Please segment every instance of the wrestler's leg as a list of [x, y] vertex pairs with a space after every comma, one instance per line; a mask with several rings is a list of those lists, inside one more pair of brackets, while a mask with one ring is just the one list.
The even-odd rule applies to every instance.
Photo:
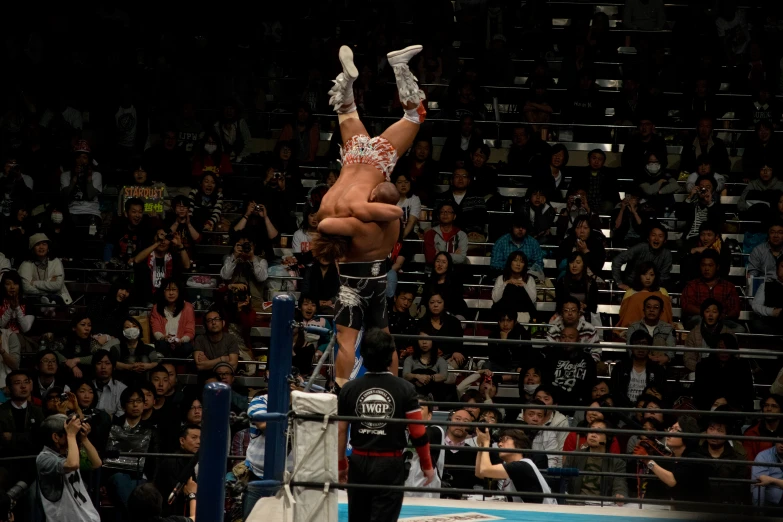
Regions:
[[343, 144], [343, 147], [346, 147], [346, 143], [355, 136], [360, 135], [368, 135], [367, 131], [358, 116], [358, 112], [354, 111], [346, 114], [338, 114], [338, 119], [341, 136]]
[[384, 131], [381, 136], [389, 141], [399, 154], [403, 154], [412, 144], [419, 130], [419, 126], [425, 119], [426, 111], [422, 102], [425, 98], [424, 94], [419, 88], [416, 77], [410, 71], [408, 61], [421, 51], [422, 47], [417, 45], [398, 51], [388, 53], [387, 58], [394, 72], [401, 103], [405, 111], [404, 117]]
[[339, 346], [335, 359], [335, 382], [342, 388], [350, 379], [351, 374], [355, 361], [356, 346], [359, 330], [337, 324], [337, 342]]

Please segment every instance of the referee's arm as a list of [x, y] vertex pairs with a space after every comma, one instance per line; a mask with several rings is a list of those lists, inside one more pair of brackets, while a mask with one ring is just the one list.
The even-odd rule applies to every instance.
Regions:
[[[428, 436], [425, 425], [416, 423], [412, 423], [407, 426], [410, 434], [410, 440], [418, 455], [421, 468], [427, 479], [424, 485], [428, 485], [433, 481], [435, 474], [433, 467]], [[406, 413], [407, 420], [422, 420], [421, 409], [417, 408]]]

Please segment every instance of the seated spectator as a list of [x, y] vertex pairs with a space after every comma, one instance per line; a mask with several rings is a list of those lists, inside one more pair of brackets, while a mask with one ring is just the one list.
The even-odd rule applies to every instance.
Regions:
[[109, 262], [114, 259], [124, 264], [128, 264], [138, 252], [143, 244], [152, 234], [152, 228], [159, 225], [158, 220], [153, 220], [144, 213], [144, 202], [138, 198], [128, 198], [124, 204], [124, 214], [122, 218], [113, 222], [104, 247], [103, 261]]
[[459, 127], [460, 129], [459, 133], [448, 136], [441, 151], [439, 162], [443, 169], [450, 170], [457, 168], [460, 169], [467, 166], [469, 158], [470, 151], [475, 149], [482, 141], [479, 130], [474, 123], [474, 116], [465, 114], [460, 117]]
[[[582, 451], [583, 446], [587, 443], [587, 435], [583, 432], [570, 432], [564, 442], [563, 451]], [[579, 427], [589, 427], [592, 422], [604, 421], [605, 417], [603, 413], [597, 410], [586, 410], [584, 417], [576, 426]], [[613, 454], [621, 454], [621, 449], [616, 437], [612, 437], [612, 439], [609, 443], [609, 452]], [[605, 399], [597, 400], [594, 399], [590, 406], [595, 408], [612, 407]], [[569, 460], [567, 456], [565, 460]], [[602, 383], [605, 381], [598, 381]]]
[[189, 202], [189, 216], [188, 225], [191, 221], [197, 231], [209, 231], [226, 230], [221, 228], [222, 221], [223, 193], [218, 187], [217, 177], [213, 173], [207, 172], [202, 176], [198, 189], [191, 189], [188, 196]]
[[[568, 487], [568, 493], [575, 495], [585, 495], [611, 497], [617, 497], [619, 505], [629, 495], [626, 480], [620, 476], [598, 476], [577, 474], [576, 478], [569, 480]], [[626, 465], [625, 461], [621, 459], [578, 455], [566, 457], [564, 465], [570, 468], [575, 468], [583, 472], [598, 469], [605, 473], [610, 473], [620, 474], [625, 473]], [[607, 452], [607, 445], [610, 449], [615, 438], [612, 434], [599, 432], [588, 432], [586, 442], [580, 446], [579, 451], [585, 451], [591, 454], [602, 454]], [[589, 424], [589, 428], [599, 430], [612, 429], [606, 420], [594, 420]], [[571, 503], [579, 503], [578, 496]]]
[[56, 353], [48, 349], [37, 351], [34, 358], [36, 374], [32, 384], [32, 397], [41, 400], [46, 397], [47, 393], [54, 388], [62, 389], [66, 384], [66, 380], [62, 373], [58, 374], [59, 365]]
[[742, 167], [743, 165], [742, 181], [747, 183], [759, 174], [761, 167], [765, 164], [770, 164], [774, 167], [778, 166], [779, 162], [777, 159], [779, 149], [780, 140], [775, 137], [774, 132], [775, 125], [769, 120], [761, 120], [755, 124], [755, 132], [745, 145], [744, 152], [742, 156]]
[[110, 350], [119, 343], [116, 339], [110, 339], [105, 335], [92, 337], [92, 321], [88, 315], [82, 313], [75, 316], [70, 322], [71, 332], [60, 341], [54, 343], [52, 349], [57, 355], [58, 363], [63, 364], [68, 368], [67, 372], [77, 379], [82, 377], [84, 372], [92, 372], [93, 354], [101, 350]]
[[[477, 441], [470, 437], [471, 428], [457, 424], [447, 426], [444, 438], [444, 445], [457, 447], [446, 451], [444, 461], [446, 466], [474, 466], [476, 457], [473, 452], [461, 451], [458, 447], [467, 446], [473, 446]], [[452, 468], [444, 475], [444, 480], [454, 488], [465, 488], [472, 489], [478, 482], [472, 470]], [[450, 413], [449, 420], [453, 422], [475, 422], [476, 418], [468, 410], [461, 408]], [[442, 494], [442, 498], [449, 498], [447, 494]]]
[[735, 329], [739, 327], [738, 321], [740, 310], [740, 299], [735, 285], [720, 277], [720, 259], [718, 253], [713, 250], [705, 250], [701, 255], [700, 269], [701, 277], [688, 282], [681, 293], [682, 319], [686, 329], [692, 329], [698, 324], [701, 304], [706, 298], [713, 298], [722, 304], [724, 321], [729, 328]]
[[530, 236], [541, 242], [545, 241], [550, 237], [551, 229], [555, 222], [557, 215], [557, 210], [547, 203], [546, 191], [540, 187], [532, 187], [527, 192], [527, 198], [513, 208], [514, 212], [523, 214], [528, 216], [530, 221]]
[[467, 263], [468, 237], [466, 233], [454, 225], [457, 207], [452, 202], [443, 201], [436, 210], [438, 224], [432, 227], [423, 234], [425, 260], [428, 264], [433, 263], [438, 252], [448, 252], [455, 264]]
[[106, 295], [94, 300], [88, 308], [88, 314], [92, 320], [93, 324], [93, 329], [97, 332], [109, 335], [116, 338], [121, 338], [124, 329], [123, 325], [126, 319], [130, 315], [129, 306], [132, 299], [132, 285], [126, 278], [118, 278], [112, 284]]
[[762, 162], [756, 177], [755, 175], [745, 187], [737, 203], [737, 207], [740, 212], [741, 219], [753, 221], [763, 221], [771, 208], [777, 205], [781, 192], [783, 192], [783, 182], [777, 176], [776, 170], [770, 165], [771, 161]]
[[[530, 346], [495, 343], [490, 342], [487, 346], [487, 360], [482, 367], [494, 372], [520, 372], [521, 370], [534, 364], [540, 364], [543, 360], [540, 350]], [[488, 339], [517, 340], [530, 340], [530, 335], [527, 329], [517, 322], [517, 315], [514, 311], [499, 309], [497, 313], [497, 326], [492, 328]], [[516, 378], [511, 375], [502, 375], [501, 381], [510, 381]]]
[[[70, 382], [71, 392], [65, 393], [72, 393], [76, 400], [76, 405], [81, 412], [85, 417], [89, 417], [89, 424], [91, 428], [88, 438], [95, 447], [106, 448], [113, 417], [97, 407], [98, 401], [98, 394], [94, 382], [84, 379], [76, 379]], [[66, 409], [76, 410], [76, 407], [70, 407]], [[47, 393], [51, 394], [51, 389]]]
[[541, 140], [530, 125], [519, 125], [514, 127], [511, 143], [507, 156], [508, 166], [511, 172], [528, 172], [528, 170], [540, 157], [549, 156], [547, 150], [549, 146], [545, 141]]
[[713, 91], [712, 84], [714, 83], [710, 77], [708, 72], [704, 71], [693, 80], [693, 94], [689, 96], [681, 107], [679, 115], [681, 121], [686, 122], [696, 122], [700, 118], [712, 115], [721, 115], [726, 111], [721, 106]]
[[170, 443], [176, 438], [180, 425], [181, 412], [180, 403], [176, 402], [176, 380], [172, 381], [168, 369], [163, 365], [159, 365], [149, 371], [149, 379], [156, 392], [153, 410], [149, 418], [149, 423], [157, 427], [160, 438], [162, 451], [175, 451], [177, 446]]
[[313, 263], [313, 259], [310, 253], [311, 246], [313, 242], [313, 234], [317, 232], [318, 219], [317, 216], [318, 209], [306, 204], [303, 214], [303, 220], [299, 227], [293, 234], [291, 246], [295, 259], [300, 263], [310, 267]]
[[502, 236], [494, 243], [492, 251], [490, 265], [493, 270], [499, 271], [503, 270], [511, 253], [517, 251], [521, 251], [526, 255], [529, 262], [528, 270], [534, 274], [543, 274], [543, 253], [537, 240], [527, 234], [530, 225], [528, 216], [517, 211], [513, 216], [510, 232]]
[[185, 195], [177, 195], [172, 200], [172, 209], [173, 211], [163, 224], [163, 229], [169, 234], [178, 238], [187, 253], [189, 258], [193, 258], [195, 245], [201, 243], [203, 236], [197, 223], [193, 222], [191, 218], [191, 202]]
[[432, 394], [435, 400], [448, 401], [456, 398], [454, 387], [446, 383], [448, 375], [448, 365], [444, 357], [439, 357], [438, 353], [428, 335], [427, 331], [422, 331], [418, 334], [422, 336], [414, 346], [413, 354], [405, 359], [402, 374], [403, 378], [416, 386], [418, 393], [427, 394]]
[[643, 199], [643, 193], [639, 187], [633, 186], [623, 199], [611, 213], [611, 243], [613, 247], [632, 247], [644, 241], [648, 228], [648, 223], [654, 218], [655, 210]]
[[192, 141], [188, 144], [189, 148], [178, 146], [178, 131], [173, 128], [165, 128], [161, 134], [161, 142], [146, 150], [143, 157], [143, 163], [148, 167], [151, 178], [157, 181], [173, 187], [182, 187], [190, 185], [191, 155], [192, 148], [196, 140], [203, 138], [203, 131], [192, 136]]
[[103, 191], [102, 177], [100, 172], [94, 171], [90, 148], [85, 140], [79, 140], [73, 148], [73, 162], [70, 170], [63, 172], [60, 178], [60, 193], [68, 205], [69, 216], [75, 226], [79, 227], [78, 232], [80, 236], [95, 235], [101, 223], [100, 203], [99, 198]]
[[92, 366], [94, 378], [93, 383], [96, 389], [98, 399], [96, 407], [101, 410], [112, 416], [119, 416], [123, 415], [124, 403], [121, 399], [121, 395], [128, 386], [114, 378], [114, 374], [117, 362], [116, 351], [109, 351], [104, 349], [96, 351], [92, 359]]
[[[664, 368], [649, 359], [649, 350], [635, 347], [630, 349], [630, 355], [616, 364], [611, 375], [611, 387], [614, 392], [613, 396], [617, 401], [617, 405], [629, 407], [633, 405], [646, 387], [652, 384], [662, 390], [666, 385], [666, 372]], [[632, 346], [653, 346], [653, 339], [646, 331], [636, 330], [628, 339], [628, 344]]]
[[644, 161], [640, 168], [633, 175], [635, 184], [639, 186], [646, 200], [650, 206], [654, 208], [657, 213], [662, 214], [670, 212], [675, 206], [674, 194], [680, 191], [680, 186], [676, 177], [674, 177], [666, 170], [662, 156], [654, 153], [650, 153], [645, 156]]
[[697, 160], [697, 169], [687, 177], [685, 186], [686, 192], [691, 192], [697, 184], [700, 177], [705, 176], [712, 177], [716, 182], [714, 193], [714, 199], [718, 199], [721, 195], [725, 188], [726, 179], [726, 175], [714, 172], [708, 156], [702, 154]]
[[749, 325], [751, 331], [755, 333], [777, 334], [783, 331], [783, 326], [778, 318], [783, 310], [783, 256], [777, 258], [777, 277], [773, 278], [768, 277], [764, 283], [759, 287], [752, 301], [752, 309], [758, 317], [752, 320]]
[[[535, 464], [529, 459], [525, 458], [523, 453], [517, 452], [510, 453], [499, 452], [498, 457], [502, 463], [493, 465], [488, 452], [478, 451], [475, 460], [476, 477], [483, 479], [498, 479], [498, 489], [502, 492], [549, 494], [551, 490]], [[512, 448], [522, 450], [529, 449], [530, 441], [522, 430], [510, 429], [500, 431], [498, 448]], [[510, 496], [508, 501], [517, 502], [556, 504], [556, 499], [538, 496], [530, 498], [523, 494]], [[476, 442], [479, 447], [490, 447], [491, 443], [489, 429], [478, 429]]]
[[605, 166], [606, 154], [602, 149], [594, 149], [587, 154], [588, 166], [574, 168], [568, 188], [569, 193], [574, 193], [578, 190], [582, 190], [587, 195], [585, 209], [593, 209], [599, 213], [609, 213], [620, 201], [619, 194], [616, 189], [617, 178], [614, 170]]
[[122, 334], [117, 351], [117, 368], [120, 379], [126, 383], [144, 379], [146, 372], [157, 366], [161, 360], [153, 345], [145, 344], [142, 340], [142, 326], [135, 317], [126, 317], [122, 327]]
[[493, 309], [510, 311], [516, 313], [516, 317], [519, 322], [526, 323], [530, 322], [530, 316], [536, 311], [536, 289], [535, 278], [528, 274], [528, 260], [523, 252], [518, 251], [510, 254], [506, 263], [503, 274], [497, 277], [492, 291]]
[[180, 235], [171, 233], [161, 227], [155, 233], [152, 239], [153, 243], [137, 253], [133, 259], [134, 265], [137, 269], [136, 283], [140, 293], [141, 302], [151, 302], [162, 287], [162, 280], [180, 276], [183, 271], [190, 269], [191, 261], [187, 251], [183, 245]]
[[182, 404], [182, 413], [183, 411], [182, 420], [182, 427], [189, 425], [201, 426], [203, 418], [203, 405], [200, 399], [196, 396], [191, 396], [186, 398]]
[[193, 357], [199, 372], [210, 371], [219, 363], [223, 362], [227, 363], [236, 371], [239, 359], [239, 343], [235, 336], [223, 331], [225, 323], [220, 310], [209, 310], [204, 317], [204, 326], [207, 334], [198, 337], [194, 345]]
[[[674, 347], [676, 342], [674, 334], [674, 327], [669, 323], [664, 321], [661, 317], [664, 306], [664, 301], [660, 296], [652, 295], [643, 300], [644, 316], [642, 320], [630, 324], [626, 332], [626, 339], [630, 340], [636, 331], [647, 332], [652, 338], [652, 346], [657, 346]], [[649, 358], [660, 364], [665, 365], [673, 359], [674, 355], [674, 351], [665, 351], [665, 353], [660, 360], [657, 355], [653, 355]]]
[[339, 276], [336, 263], [328, 263], [319, 258], [308, 270], [306, 278], [302, 282], [301, 293], [311, 296], [317, 302], [318, 308], [321, 313], [326, 313], [328, 309], [333, 309], [340, 288]]
[[230, 156], [222, 149], [222, 140], [214, 130], [211, 129], [206, 131], [204, 137], [200, 146], [195, 147], [191, 165], [191, 178], [200, 179], [205, 172], [211, 172], [219, 179], [226, 175], [233, 174], [233, 168], [230, 161]]
[[[430, 335], [438, 337], [463, 337], [464, 333], [459, 319], [449, 313], [444, 296], [439, 291], [433, 291], [427, 295], [422, 300], [426, 305], [425, 313], [419, 323], [419, 330], [429, 332]], [[448, 347], [452, 347], [451, 342]]]
[[712, 117], [708, 115], [702, 115], [699, 119], [695, 137], [690, 147], [687, 146], [683, 147], [680, 163], [680, 170], [687, 172], [692, 172], [696, 170], [697, 158], [703, 155], [707, 155], [715, 172], [720, 173], [730, 173], [731, 167], [728, 152], [724, 142], [719, 138], [713, 136], [713, 127], [714, 121]]
[[752, 250], [748, 259], [747, 270], [748, 275], [754, 277], [777, 278], [777, 271], [778, 261], [783, 250], [783, 220], [773, 220], [768, 227], [768, 234], [767, 241], [756, 246]]
[[499, 180], [497, 170], [491, 165], [487, 163], [490, 156], [490, 151], [489, 146], [484, 143], [483, 142], [471, 149], [469, 161], [466, 167], [471, 176], [473, 186], [477, 192], [485, 197], [496, 194]]
[[259, 252], [263, 252], [266, 259], [274, 259], [274, 253], [272, 243], [279, 235], [278, 230], [272, 222], [264, 205], [256, 202], [257, 197], [248, 201], [244, 215], [232, 224], [230, 229], [232, 238], [235, 238], [237, 233], [243, 231], [251, 237], [256, 248]]
[[70, 220], [66, 220], [63, 211], [65, 207], [55, 203], [48, 206], [39, 230], [47, 235], [50, 240], [50, 250], [53, 256], [63, 259], [69, 259], [73, 257], [72, 253], [76, 244], [75, 227]]
[[255, 254], [255, 246], [251, 238], [245, 233], [238, 233], [232, 254], [225, 257], [220, 273], [221, 278], [229, 283], [233, 298], [238, 303], [247, 300], [242, 299], [243, 295], [250, 299], [253, 309], [258, 312], [262, 310], [264, 298], [263, 285], [268, 276], [268, 265], [267, 260]]
[[[534, 396], [534, 400], [538, 400], [550, 408], [559, 404], [557, 398], [560, 393], [560, 389], [551, 385], [541, 384], [536, 390]], [[542, 426], [560, 428], [569, 426], [567, 417], [555, 409], [547, 409], [544, 415]], [[562, 448], [568, 433], [565, 431], [559, 431], [544, 430], [544, 444], [548, 447], [553, 447]], [[556, 442], [550, 443], [546, 441], [550, 438], [554, 438]], [[559, 461], [562, 463], [562, 456]]]
[[261, 198], [265, 212], [269, 217], [275, 228], [277, 230], [285, 234], [293, 234], [297, 227], [297, 220], [295, 211], [296, 205], [299, 201], [299, 195], [296, 188], [289, 186], [284, 174], [271, 167], [267, 169]]
[[701, 254], [708, 251], [715, 253], [718, 257], [718, 265], [719, 269], [718, 274], [721, 278], [725, 278], [729, 275], [731, 266], [731, 253], [728, 247], [724, 248], [720, 232], [720, 225], [708, 221], [702, 223], [699, 228], [699, 233], [698, 240], [682, 257], [680, 261], [680, 267], [681, 281], [686, 282], [699, 277], [701, 273]]
[[320, 137], [320, 131], [317, 119], [312, 116], [312, 111], [307, 103], [298, 103], [295, 115], [291, 122], [284, 125], [278, 140], [281, 142], [291, 142], [295, 144], [294, 157], [300, 162], [313, 162], [316, 158]]
[[439, 252], [435, 257], [430, 275], [423, 289], [423, 298], [422, 302], [426, 303], [428, 296], [438, 293], [444, 300], [446, 308], [453, 315], [463, 319], [468, 316], [468, 307], [463, 297], [463, 286], [455, 270], [451, 255], [445, 252]]
[[[658, 269], [661, 285], [665, 286], [669, 283], [672, 265], [672, 254], [665, 246], [667, 235], [666, 229], [659, 222], [651, 222], [647, 229], [647, 239], [646, 243], [636, 245], [618, 254], [612, 261], [612, 278], [619, 289], [628, 290], [632, 286], [638, 265], [646, 261], [652, 262]], [[781, 239], [783, 244], [783, 235]]]
[[644, 171], [648, 166], [651, 154], [657, 159], [658, 167], [647, 170], [657, 170], [654, 174], [665, 171], [668, 165], [667, 147], [664, 138], [655, 132], [655, 124], [650, 114], [642, 114], [637, 117], [638, 127], [638, 133], [634, 134], [626, 143], [622, 152], [621, 165], [626, 173], [636, 173]]
[[175, 279], [167, 278], [161, 282], [160, 289], [156, 297], [156, 303], [150, 316], [150, 323], [153, 336], [155, 340], [155, 350], [167, 357], [187, 358], [194, 350], [192, 342], [195, 336], [195, 313], [192, 304], [185, 300], [185, 287]]
[[597, 313], [598, 299], [598, 284], [595, 276], [589, 272], [584, 253], [577, 251], [572, 251], [566, 259], [566, 271], [555, 283], [557, 309], [559, 310], [567, 297], [574, 297], [579, 303], [579, 309], [587, 322], [592, 322]]
[[19, 274], [22, 279], [22, 287], [25, 294], [36, 302], [47, 304], [51, 303], [60, 304], [70, 304], [72, 299], [65, 285], [65, 276], [62, 261], [58, 258], [50, 256], [49, 247], [49, 239], [45, 234], [37, 233], [30, 236], [29, 241], [30, 259], [22, 262], [19, 268]]
[[[157, 467], [154, 483], [158, 491], [168, 493], [172, 492], [187, 468], [190, 458], [181, 458], [169, 457], [161, 459]], [[196, 502], [188, 500], [189, 493], [194, 491], [193, 485], [195, 478], [195, 469], [189, 478], [189, 481], [171, 503], [164, 503], [162, 511], [162, 516], [178, 515], [184, 513], [186, 505], [194, 509]], [[176, 452], [191, 457], [200, 449], [201, 428], [189, 425], [181, 430]], [[190, 511], [191, 516], [195, 515], [195, 511]]]
[[421, 201], [419, 197], [412, 192], [412, 183], [406, 174], [401, 174], [396, 175], [393, 181], [400, 195], [400, 200], [396, 205], [403, 209], [403, 228], [402, 238], [417, 239], [416, 228], [421, 212]]
[[526, 368], [525, 367], [521, 368], [519, 382], [520, 399], [522, 399], [523, 403], [528, 403], [534, 399], [535, 392], [542, 383], [542, 376], [546, 374], [546, 370], [543, 365], [543, 354], [540, 358], [542, 362], [538, 366], [532, 365]]
[[586, 320], [581, 308], [581, 304], [577, 298], [571, 296], [563, 299], [558, 308], [558, 312], [550, 322], [549, 328], [547, 334], [547, 341], [552, 342], [564, 342], [563, 337], [566, 328], [573, 328], [577, 330], [579, 343], [587, 345], [597, 345], [585, 350], [590, 352], [596, 362], [600, 361], [601, 349], [598, 345], [599, 339], [598, 333], [594, 326]]
[[[532, 436], [531, 445], [532, 450], [548, 452], [558, 452], [562, 451], [562, 444], [558, 446], [558, 438], [554, 435], [561, 432], [555, 432], [547, 430], [537, 430], [536, 427], [544, 425], [545, 419], [549, 410], [545, 409], [546, 404], [539, 399], [534, 398], [524, 405], [518, 421], [530, 428], [524, 427]], [[561, 467], [563, 459], [561, 455], [547, 453], [547, 467]]]
[[456, 213], [455, 225], [466, 233], [471, 242], [483, 242], [485, 238], [485, 229], [487, 222], [487, 209], [485, 200], [479, 192], [471, 188], [471, 178], [467, 170], [463, 168], [456, 168], [453, 173], [450, 189], [441, 195], [435, 208], [442, 208], [443, 203], [449, 202]]
[[0, 272], [0, 301], [0, 328], [8, 330], [15, 334], [24, 334], [29, 332], [35, 319], [35, 316], [26, 314], [26, 306], [23, 302], [25, 296], [22, 285], [22, 280], [19, 274], [15, 271], [8, 271], [4, 272]]
[[143, 164], [136, 165], [129, 180], [125, 184], [120, 186], [117, 206], [118, 210], [125, 208], [128, 200], [136, 198], [142, 200], [142, 211], [148, 218], [157, 219], [163, 219], [165, 216], [165, 212], [169, 210], [169, 194], [165, 183], [158, 181], [154, 181], [149, 175], [146, 168]]
[[220, 119], [214, 123], [213, 127], [215, 132], [220, 136], [223, 149], [229, 154], [231, 160], [240, 162], [250, 154], [249, 149], [249, 143], [252, 138], [249, 128], [245, 119], [238, 114], [237, 105], [232, 100], [224, 104]]
[[[662, 400], [652, 396], [645, 395], [638, 400], [636, 404], [636, 408], [645, 408], [649, 410], [642, 415], [638, 413], [634, 416], [634, 420], [641, 425], [643, 430], [648, 431], [665, 431], [664, 422], [664, 415], [661, 413], [656, 413], [655, 410], [661, 409]], [[629, 438], [625, 449], [625, 453], [632, 454], [638, 454], [639, 443], [649, 437], [642, 435], [634, 435]]]
[[[189, 517], [182, 517], [178, 516], [165, 518], [161, 518], [163, 511], [163, 497], [154, 484], [150, 483], [138, 485], [131, 493], [127, 500], [129, 516], [133, 519], [141, 522], [160, 521], [192, 521], [193, 519]], [[197, 485], [191, 477], [184, 485], [182, 489], [182, 493], [188, 500], [188, 512], [195, 516], [197, 503], [196, 501]]]
[[15, 203], [11, 208], [9, 217], [0, 216], [0, 240], [8, 258], [13, 259], [14, 265], [18, 266], [21, 261], [26, 258], [28, 247], [28, 237], [34, 230], [35, 225], [30, 218], [30, 209], [27, 204], [19, 203]]
[[[780, 437], [783, 432], [783, 428], [780, 417], [762, 417], [742, 434], [746, 437]], [[773, 443], [768, 441], [762, 441], [747, 439], [743, 443], [748, 460], [756, 460], [761, 453], [773, 447]], [[773, 394], [769, 394], [761, 401], [761, 409], [762, 413], [779, 415], [783, 410], [783, 396]]]
[[229, 362], [218, 362], [212, 369], [213, 378], [218, 382], [228, 385], [231, 389], [231, 399], [230, 397], [231, 410], [234, 414], [238, 415], [247, 411], [249, 402], [247, 391], [237, 383], [235, 383], [235, 375], [234, 366]]
[[[576, 216], [572, 222], [572, 226], [561, 242], [557, 252], [556, 261], [560, 270], [565, 272], [567, 259], [572, 252], [578, 252], [582, 254], [590, 275], [597, 276], [603, 271], [603, 266], [606, 259], [604, 244], [605, 239], [600, 230], [600, 219], [596, 223], [588, 214]], [[567, 214], [561, 214], [558, 222], [568, 218]], [[558, 232], [558, 237], [563, 237]]]
[[[414, 291], [409, 286], [398, 286], [395, 292], [395, 296], [388, 308], [388, 320], [390, 333], [394, 334], [417, 335], [418, 331], [417, 322], [410, 309], [415, 297]], [[414, 341], [415, 340], [395, 338], [398, 352], [400, 352], [399, 361], [402, 362], [405, 356], [410, 355]]]
[[[737, 329], [730, 328], [723, 320], [723, 304], [714, 298], [708, 298], [701, 302], [699, 320], [691, 328], [685, 341], [685, 347], [704, 348], [717, 348], [722, 335], [745, 330], [740, 324]], [[685, 352], [683, 356], [684, 366], [691, 371], [695, 371], [697, 363], [707, 355], [697, 352]]]
[[540, 165], [533, 174], [533, 178], [531, 182], [531, 188], [539, 188], [545, 191], [547, 200], [555, 202], [564, 202], [562, 191], [566, 189], [564, 169], [566, 168], [569, 158], [568, 151], [563, 144], [557, 144], [549, 149], [549, 154], [545, 163]]
[[[749, 361], [734, 354], [725, 352], [716, 354], [708, 354], [697, 364], [695, 379], [691, 389], [697, 408], [706, 410], [710, 408], [716, 398], [721, 396], [731, 403], [739, 405], [743, 411], [752, 411], [755, 395], [752, 370]], [[731, 333], [720, 334], [717, 349], [740, 351], [736, 337]], [[732, 386], [726, 388], [726, 382], [731, 382]]]
[[553, 377], [552, 384], [556, 389], [559, 399], [558, 403], [564, 406], [577, 405], [583, 405], [587, 403], [593, 383], [596, 377], [596, 366], [595, 361], [589, 354], [585, 353], [584, 347], [580, 344], [580, 332], [574, 327], [563, 327], [559, 342], [570, 343], [564, 347], [557, 347], [552, 350], [553, 358], [546, 358], [550, 369], [550, 373]]
[[432, 157], [432, 145], [428, 138], [417, 136], [409, 153], [400, 159], [394, 169], [394, 175], [402, 175], [412, 184], [412, 193], [419, 197], [421, 202], [431, 202], [435, 185], [439, 182], [439, 169], [438, 164]]
[[660, 286], [660, 273], [652, 262], [647, 261], [638, 265], [632, 286], [625, 293], [621, 304], [617, 326], [622, 327], [627, 326], [642, 319], [644, 315], [644, 303], [649, 296], [654, 295], [660, 297], [663, 303], [663, 308], [661, 312], [661, 319], [668, 323], [673, 323], [671, 300], [666, 289]]
[[[780, 463], [783, 458], [783, 443], [779, 442], [773, 445], [775, 446], [762, 451], [753, 459], [757, 464], [752, 467], [751, 480], [754, 481], [752, 495], [754, 505], [759, 506], [779, 506], [783, 495], [783, 468], [774, 465]], [[754, 490], [757, 486], [759, 491]]]

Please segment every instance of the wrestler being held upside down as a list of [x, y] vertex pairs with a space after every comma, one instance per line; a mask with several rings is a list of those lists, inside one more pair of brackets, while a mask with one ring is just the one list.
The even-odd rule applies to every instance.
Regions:
[[[387, 57], [395, 75], [400, 100], [405, 112], [404, 117], [376, 137], [370, 138], [357, 113], [353, 95], [353, 83], [358, 76], [351, 49], [346, 46], [340, 48], [339, 57], [343, 70], [334, 81], [330, 102], [337, 113], [343, 142], [341, 152], [343, 168], [337, 181], [323, 196], [318, 214], [318, 234], [313, 238], [312, 251], [315, 257], [329, 261], [337, 260], [340, 279], [340, 288], [335, 309], [338, 350], [335, 363], [336, 384], [341, 387], [348, 381], [355, 363], [355, 344], [361, 328], [374, 326], [388, 330], [385, 292], [386, 288], [387, 260], [398, 238], [402, 211], [397, 205], [399, 193], [389, 179], [399, 153], [403, 153], [410, 147], [426, 115], [422, 102], [424, 96], [408, 66], [408, 61], [423, 49], [418, 45], [389, 53]], [[391, 369], [397, 374], [396, 356]]]

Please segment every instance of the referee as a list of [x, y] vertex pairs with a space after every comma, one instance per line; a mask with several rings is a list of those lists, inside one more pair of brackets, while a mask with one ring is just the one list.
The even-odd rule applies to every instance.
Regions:
[[[382, 486], [403, 486], [406, 478], [404, 451], [408, 444], [405, 423], [386, 423], [385, 419], [421, 420], [422, 416], [415, 388], [412, 384], [391, 374], [388, 370], [395, 352], [395, 343], [390, 335], [377, 328], [366, 331], [360, 350], [367, 370], [364, 376], [348, 382], [341, 390], [338, 401], [338, 415], [362, 417], [363, 421], [339, 421], [339, 459], [340, 483], [378, 485], [378, 489], [348, 489], [349, 522], [374, 522], [397, 521], [401, 510], [403, 499], [403, 491], [390, 491]], [[407, 424], [411, 442], [416, 449], [427, 485], [434, 479], [434, 474], [425, 426], [421, 424]], [[350, 460], [345, 457], [348, 443], [349, 423], [352, 449]]]

